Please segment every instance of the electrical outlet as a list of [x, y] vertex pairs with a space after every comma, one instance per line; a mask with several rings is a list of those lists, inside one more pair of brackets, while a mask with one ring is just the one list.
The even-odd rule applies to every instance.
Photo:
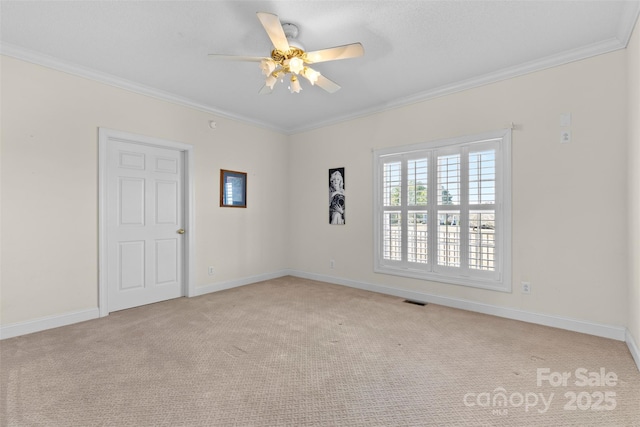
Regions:
[[335, 268], [335, 260], [331, 259], [330, 262], [330, 268], [333, 269]]
[[210, 276], [215, 274], [214, 273], [215, 271], [213, 266], [209, 266], [208, 269], [208, 273]]
[[522, 288], [522, 293], [525, 294], [530, 294], [531, 292], [531, 283], [529, 282], [521, 282]]

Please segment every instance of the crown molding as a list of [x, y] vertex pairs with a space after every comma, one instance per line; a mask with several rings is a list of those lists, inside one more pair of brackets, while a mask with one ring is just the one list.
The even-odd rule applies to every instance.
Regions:
[[622, 14], [622, 18], [620, 24], [617, 38], [623, 43], [625, 48], [627, 46], [640, 16], [640, 0], [636, 0], [634, 1], [628, 1], [624, 3], [624, 10]]
[[0, 42], [0, 55], [11, 57], [73, 75], [136, 93], [184, 106], [215, 115], [217, 117], [229, 119], [249, 124], [281, 133], [285, 133], [285, 130], [264, 122], [240, 115], [232, 114], [198, 102], [164, 91], [148, 86], [82, 66], [47, 55], [4, 42]]
[[309, 126], [296, 127], [288, 132], [291, 134], [300, 133], [333, 125], [414, 104], [445, 96], [486, 85], [563, 65], [625, 48], [629, 39], [621, 40], [616, 37], [587, 46], [571, 50], [519, 65], [454, 83], [400, 98], [390, 103], [382, 104], [321, 122], [317, 122]]
[[290, 135], [306, 132], [414, 104], [532, 73], [578, 61], [625, 48], [631, 36], [634, 25], [640, 13], [640, 2], [628, 2], [628, 12], [624, 14], [625, 18], [619, 36], [587, 46], [567, 51], [523, 64], [439, 87], [400, 98], [388, 103], [381, 104], [329, 119], [286, 129], [248, 117], [229, 113], [201, 103], [167, 92], [74, 64], [46, 55], [9, 44], [0, 42], [0, 54], [16, 58], [133, 92], [192, 108], [224, 118], [230, 119], [285, 134]]

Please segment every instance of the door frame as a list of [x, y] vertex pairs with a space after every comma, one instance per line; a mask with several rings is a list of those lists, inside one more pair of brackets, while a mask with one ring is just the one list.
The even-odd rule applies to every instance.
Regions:
[[183, 178], [184, 210], [184, 228], [188, 231], [184, 234], [185, 238], [183, 260], [183, 284], [182, 295], [189, 297], [195, 296], [195, 207], [195, 193], [194, 189], [195, 175], [194, 146], [187, 144], [100, 127], [98, 127], [98, 219], [99, 223], [98, 238], [98, 306], [100, 317], [108, 316], [107, 248], [107, 146], [112, 141], [131, 143], [181, 151], [184, 155], [184, 174]]

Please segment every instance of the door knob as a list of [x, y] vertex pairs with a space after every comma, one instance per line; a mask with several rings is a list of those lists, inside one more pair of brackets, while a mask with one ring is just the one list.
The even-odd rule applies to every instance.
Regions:
[[177, 230], [177, 233], [180, 234], [185, 234], [185, 230], [181, 228], [182, 229]]

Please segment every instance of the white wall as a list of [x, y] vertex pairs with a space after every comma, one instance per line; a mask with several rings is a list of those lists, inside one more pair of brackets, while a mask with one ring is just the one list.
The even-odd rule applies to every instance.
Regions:
[[[0, 322], [5, 325], [97, 307], [97, 127], [104, 127], [192, 144], [196, 152], [197, 287], [208, 290], [213, 285], [290, 269], [321, 275], [609, 325], [628, 326], [637, 341], [640, 334], [639, 271], [629, 268], [627, 226], [627, 134], [635, 134], [633, 146], [639, 154], [638, 123], [629, 123], [628, 117], [637, 117], [638, 99], [628, 101], [636, 113], [627, 110], [627, 74], [637, 62], [638, 37], [637, 30], [631, 45], [635, 53], [620, 51], [289, 137], [7, 57], [2, 57], [2, 151], [1, 166], [2, 274]], [[513, 134], [513, 293], [502, 293], [373, 273], [372, 222], [372, 149], [483, 132], [506, 127], [513, 121], [517, 127]], [[218, 175], [220, 167], [249, 172], [248, 210], [218, 208]], [[346, 166], [347, 226], [327, 225], [327, 169]], [[559, 115], [572, 112], [572, 143], [560, 145]], [[523, 280], [532, 282], [532, 295], [521, 295], [518, 284]], [[637, 217], [640, 206], [637, 195], [631, 213]], [[208, 265], [216, 267], [216, 277], [207, 276]], [[211, 118], [219, 123], [216, 131], [207, 126]], [[329, 269], [329, 259], [336, 260], [335, 270]], [[276, 191], [289, 181], [288, 191]], [[630, 77], [629, 84], [638, 87], [638, 81]], [[640, 166], [638, 157], [630, 169]]]
[[[197, 230], [196, 286], [201, 287], [279, 271], [287, 267], [287, 211], [272, 208], [284, 205], [288, 199], [286, 192], [272, 191], [281, 187], [287, 178], [288, 136], [237, 122], [7, 57], [1, 57], [2, 115], [2, 276], [0, 321], [3, 326], [97, 307], [98, 194], [97, 149], [98, 126], [191, 144], [195, 147], [196, 224]], [[248, 172], [248, 209], [219, 208], [219, 172], [221, 168]], [[216, 275], [211, 277], [206, 273], [209, 265], [216, 267]], [[218, 130], [210, 130], [208, 121], [217, 120]]]
[[[350, 121], [346, 123], [293, 135], [291, 149], [291, 179], [296, 200], [291, 209], [291, 267], [295, 270], [372, 284], [609, 325], [625, 326], [627, 319], [627, 204], [626, 145], [627, 123], [626, 87], [626, 51], [612, 53]], [[512, 121], [517, 127], [513, 134], [513, 293], [497, 292], [373, 273], [372, 222], [372, 149], [478, 133], [507, 127]], [[347, 213], [345, 226], [329, 226], [327, 218], [327, 168], [345, 166], [346, 172]], [[560, 144], [560, 113], [572, 113], [572, 143]], [[531, 281], [531, 295], [520, 294], [520, 281]], [[335, 270], [329, 268], [329, 259], [336, 259]]]
[[[630, 278], [629, 283], [628, 306], [629, 316], [627, 328], [632, 336], [636, 346], [640, 344], [640, 200], [640, 24], [637, 22], [631, 39], [627, 47], [628, 57], [628, 125], [629, 159], [628, 165], [629, 177], [629, 264]], [[640, 369], [640, 349], [636, 348], [636, 361]]]

